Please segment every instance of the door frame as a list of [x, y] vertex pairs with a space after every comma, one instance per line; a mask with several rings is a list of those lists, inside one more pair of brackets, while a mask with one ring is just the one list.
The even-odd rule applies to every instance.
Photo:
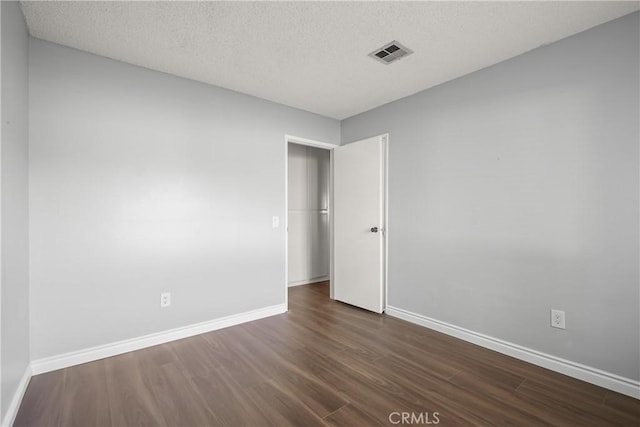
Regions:
[[288, 256], [289, 252], [288, 237], [288, 227], [289, 223], [288, 212], [288, 200], [289, 192], [288, 183], [289, 169], [288, 165], [289, 143], [329, 150], [330, 157], [329, 186], [329, 207], [328, 211], [329, 215], [329, 246], [330, 250], [329, 257], [330, 298], [333, 298], [333, 220], [332, 216], [333, 196], [333, 149], [340, 146], [339, 144], [329, 143], [295, 136], [286, 134], [284, 140], [285, 178], [284, 180], [285, 190], [284, 210], [285, 242], [284, 285], [284, 293], [285, 307], [288, 312], [288, 273], [289, 261]]

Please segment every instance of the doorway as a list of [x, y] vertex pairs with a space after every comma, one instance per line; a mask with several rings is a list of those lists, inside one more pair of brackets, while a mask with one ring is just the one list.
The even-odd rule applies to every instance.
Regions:
[[329, 280], [329, 193], [330, 151], [319, 148], [289, 143], [288, 152], [288, 243], [289, 250], [288, 269], [288, 287], [310, 284]]
[[285, 156], [286, 162], [285, 185], [285, 222], [287, 229], [285, 240], [285, 302], [288, 308], [289, 288], [312, 283], [329, 281], [329, 296], [333, 298], [333, 287], [331, 282], [332, 270], [332, 218], [331, 214], [332, 194], [332, 150], [339, 145], [286, 135], [285, 140]]

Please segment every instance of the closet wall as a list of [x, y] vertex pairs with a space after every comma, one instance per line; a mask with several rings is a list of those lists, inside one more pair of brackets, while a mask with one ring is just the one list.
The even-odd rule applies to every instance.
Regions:
[[289, 245], [288, 258], [288, 275], [289, 287], [328, 279], [329, 275], [329, 172], [330, 168], [329, 151], [290, 143], [288, 153], [288, 241]]

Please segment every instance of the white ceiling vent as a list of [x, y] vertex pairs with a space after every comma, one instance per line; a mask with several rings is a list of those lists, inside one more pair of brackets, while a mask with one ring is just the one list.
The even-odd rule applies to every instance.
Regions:
[[414, 52], [407, 48], [396, 41], [392, 41], [383, 47], [372, 52], [368, 55], [386, 64], [389, 64], [398, 60]]

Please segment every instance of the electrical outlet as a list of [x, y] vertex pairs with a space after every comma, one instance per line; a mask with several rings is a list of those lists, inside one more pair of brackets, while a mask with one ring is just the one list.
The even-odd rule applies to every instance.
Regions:
[[566, 329], [565, 324], [565, 312], [561, 310], [552, 309], [551, 312], [551, 327], [562, 329]]
[[169, 307], [171, 304], [171, 292], [161, 293], [161, 299], [160, 304], [161, 308]]

